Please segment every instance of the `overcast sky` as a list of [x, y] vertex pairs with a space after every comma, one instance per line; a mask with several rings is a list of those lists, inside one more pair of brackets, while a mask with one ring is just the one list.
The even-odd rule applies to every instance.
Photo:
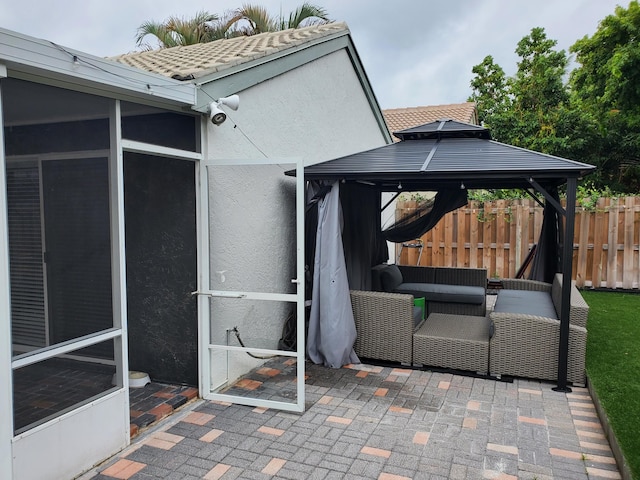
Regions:
[[[509, 76], [515, 72], [517, 58], [514, 52], [517, 42], [535, 27], [544, 27], [548, 37], [558, 41], [558, 48], [567, 50], [578, 39], [594, 33], [600, 20], [613, 13], [617, 4], [627, 8], [629, 1], [602, 0], [310, 0], [326, 9], [333, 20], [346, 22], [381, 107], [388, 108], [455, 103], [466, 101], [470, 93], [471, 68], [490, 54]], [[8, 0], [0, 3], [0, 26], [99, 56], [110, 56], [134, 51], [136, 28], [146, 20], [161, 21], [172, 15], [190, 17], [202, 10], [219, 14], [245, 3], [265, 6], [270, 12], [287, 14], [305, 1], [281, 0], [222, 0], [214, 1], [192, 0], [113, 0], [109, 1], [85, 0]]]

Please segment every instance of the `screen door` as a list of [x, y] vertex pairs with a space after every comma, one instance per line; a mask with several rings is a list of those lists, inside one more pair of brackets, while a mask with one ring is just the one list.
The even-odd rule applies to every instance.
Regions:
[[[304, 275], [304, 182], [302, 162], [263, 160], [254, 161], [227, 161], [209, 160], [202, 163], [200, 169], [200, 271], [197, 295], [200, 323], [200, 367], [202, 396], [207, 399], [294, 411], [304, 411], [304, 362], [305, 344]], [[284, 171], [296, 169], [296, 178], [285, 176]]]

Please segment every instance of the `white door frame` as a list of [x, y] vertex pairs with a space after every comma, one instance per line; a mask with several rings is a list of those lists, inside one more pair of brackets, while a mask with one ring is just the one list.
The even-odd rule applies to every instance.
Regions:
[[[112, 391], [72, 409], [40, 425], [14, 436], [12, 421], [0, 422], [0, 478], [43, 478], [47, 477], [70, 478], [124, 448], [130, 441], [129, 415], [126, 272], [124, 217], [124, 152], [134, 152], [199, 162], [202, 154], [122, 139], [120, 101], [113, 100], [110, 110], [110, 132], [109, 179], [113, 306], [113, 324], [112, 328], [45, 348], [36, 353], [19, 355], [12, 359], [11, 346], [11, 325], [9, 320], [0, 324], [0, 384], [9, 387], [0, 391], [0, 407], [6, 412], [13, 412], [11, 371], [23, 367], [84, 347], [109, 340], [115, 341], [116, 385]], [[8, 238], [6, 227], [0, 235], [0, 307], [6, 319], [11, 318], [8, 258]], [[6, 194], [0, 196], [0, 224], [7, 225], [6, 210]], [[0, 189], [6, 192], [5, 166], [3, 160], [0, 175]], [[4, 143], [0, 128], [0, 158], [5, 160]], [[33, 461], [34, 452], [39, 458], [38, 462]]]
[[[10, 366], [14, 370], [109, 340], [114, 340], [116, 369], [115, 387], [106, 393], [90, 399], [43, 423], [14, 436], [11, 423], [11, 463], [12, 475], [24, 479], [51, 477], [63, 478], [74, 476], [125, 447], [130, 441], [129, 430], [128, 374], [126, 331], [126, 288], [124, 238], [124, 201], [120, 101], [112, 100], [109, 111], [110, 151], [108, 161], [111, 247], [113, 324], [111, 328], [44, 348], [32, 354], [28, 353], [11, 358]], [[39, 458], [38, 462], [32, 461], [35, 453]], [[6, 182], [3, 177], [2, 187], [6, 190]]]
[[[0, 193], [0, 232], [0, 319], [4, 319], [0, 323], [0, 408], [6, 421], [0, 422], [0, 478], [12, 479], [12, 447], [11, 440], [13, 436], [13, 420], [12, 371], [11, 362], [12, 358], [11, 343], [11, 321], [9, 267], [8, 222], [7, 216], [5, 148], [3, 122], [0, 118]], [[6, 77], [6, 67], [0, 63], [0, 78]], [[0, 117], [2, 111], [2, 86], [0, 82]]]

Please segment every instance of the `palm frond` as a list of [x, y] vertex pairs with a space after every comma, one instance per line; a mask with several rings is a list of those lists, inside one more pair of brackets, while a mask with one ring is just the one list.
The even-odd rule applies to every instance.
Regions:
[[248, 29], [240, 25], [239, 29], [243, 30], [250, 35], [273, 31], [277, 31], [278, 27], [277, 21], [271, 17], [265, 7], [249, 4], [245, 4], [236, 11], [236, 16], [238, 16], [249, 24], [250, 28]]
[[325, 24], [331, 22], [325, 9], [321, 7], [305, 2], [289, 15], [289, 21], [280, 23], [287, 26], [282, 29], [289, 28], [298, 28], [302, 26], [316, 25]]
[[167, 29], [165, 24], [158, 23], [153, 21], [147, 21], [142, 24], [138, 27], [135, 39], [137, 46], [143, 46], [143, 40], [149, 35], [155, 36], [161, 47], [162, 46], [165, 45], [165, 40], [171, 41], [170, 33]]
[[331, 22], [325, 9], [321, 7], [305, 2], [288, 16], [288, 21], [281, 13], [279, 17], [271, 16], [265, 7], [251, 4], [243, 4], [241, 8], [225, 12], [223, 16], [211, 14], [204, 10], [197, 12], [193, 18], [181, 18], [173, 15], [161, 23], [150, 21], [145, 22], [139, 26], [135, 38], [137, 47], [152, 48], [143, 40], [150, 35], [155, 37], [160, 47], [164, 48], [208, 42], [225, 38], [230, 38], [242, 35], [251, 35]]
[[143, 46], [143, 39], [148, 35], [154, 35], [162, 48], [166, 48], [181, 45], [187, 45], [210, 41], [212, 40], [211, 35], [212, 25], [218, 20], [218, 16], [204, 11], [200, 11], [192, 18], [183, 18], [175, 16], [171, 16], [162, 23], [153, 22], [153, 21], [144, 22], [138, 29], [136, 37], [136, 42], [138, 46]]

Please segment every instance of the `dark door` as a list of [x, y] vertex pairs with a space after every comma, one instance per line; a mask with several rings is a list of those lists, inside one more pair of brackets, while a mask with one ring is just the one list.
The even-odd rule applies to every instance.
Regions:
[[177, 384], [198, 385], [197, 301], [191, 294], [197, 287], [195, 162], [130, 153], [126, 153], [124, 165], [125, 195], [125, 221], [127, 268], [127, 308], [130, 369], [147, 372], [153, 381]]

